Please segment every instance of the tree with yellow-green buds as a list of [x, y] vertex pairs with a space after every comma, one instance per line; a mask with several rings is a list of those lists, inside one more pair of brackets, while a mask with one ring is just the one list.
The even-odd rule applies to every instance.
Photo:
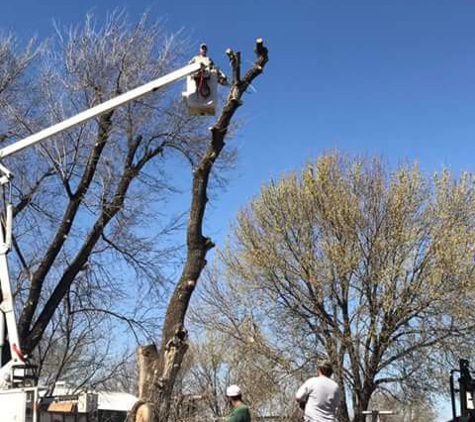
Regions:
[[[245, 342], [244, 336], [239, 337], [243, 319], [258, 315], [253, 321], [259, 328], [260, 338], [254, 342], [269, 355], [274, 353], [276, 364], [287, 357], [294, 371], [315, 357], [328, 356], [335, 366], [335, 378], [341, 389], [340, 421], [349, 421], [353, 412], [355, 421], [363, 421], [362, 411], [367, 409], [374, 391], [388, 391], [401, 397], [419, 390], [430, 392], [436, 389], [436, 376], [445, 363], [474, 346], [475, 320], [473, 309], [475, 294], [475, 179], [470, 173], [455, 177], [445, 170], [429, 178], [421, 173], [417, 165], [404, 165], [391, 172], [380, 159], [349, 158], [338, 153], [329, 153], [307, 166], [301, 174], [290, 174], [263, 187], [261, 193], [239, 214], [229, 246], [221, 254], [225, 270], [223, 277], [232, 293], [232, 316], [219, 317], [228, 307], [223, 304], [223, 294], [213, 310], [213, 300], [208, 297], [206, 305], [211, 316], [220, 321], [216, 326]], [[247, 301], [238, 299], [243, 295], [253, 299]]]

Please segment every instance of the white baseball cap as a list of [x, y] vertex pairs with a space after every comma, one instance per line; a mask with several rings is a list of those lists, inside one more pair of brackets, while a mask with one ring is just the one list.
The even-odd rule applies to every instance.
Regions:
[[226, 396], [231, 397], [235, 397], [241, 395], [241, 390], [239, 386], [235, 385], [230, 385], [226, 390]]

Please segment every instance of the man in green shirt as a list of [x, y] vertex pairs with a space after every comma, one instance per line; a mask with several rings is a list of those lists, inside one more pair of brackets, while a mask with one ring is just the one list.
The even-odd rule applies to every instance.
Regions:
[[247, 405], [242, 402], [242, 396], [241, 389], [236, 385], [231, 385], [226, 389], [226, 394], [231, 404], [233, 410], [227, 422], [251, 422], [251, 416], [250, 411]]

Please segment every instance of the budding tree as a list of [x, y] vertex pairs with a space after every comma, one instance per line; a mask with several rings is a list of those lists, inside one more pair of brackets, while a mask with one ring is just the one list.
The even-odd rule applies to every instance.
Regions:
[[[348, 421], [353, 408], [355, 421], [361, 421], [374, 391], [385, 391], [395, 395], [438, 392], [438, 376], [455, 354], [470, 350], [474, 342], [475, 319], [471, 311], [475, 297], [475, 286], [473, 282], [475, 243], [475, 177], [466, 173], [457, 179], [445, 170], [431, 178], [420, 173], [417, 166], [401, 166], [390, 173], [379, 159], [352, 159], [332, 152], [308, 165], [300, 175], [292, 174], [268, 185], [239, 215], [229, 245], [219, 256], [224, 264], [223, 283], [214, 284], [203, 298], [202, 317], [219, 329], [275, 359], [275, 366], [295, 374], [319, 356], [328, 356], [335, 364], [335, 377], [341, 388], [340, 420]], [[250, 320], [252, 331], [244, 329]]]

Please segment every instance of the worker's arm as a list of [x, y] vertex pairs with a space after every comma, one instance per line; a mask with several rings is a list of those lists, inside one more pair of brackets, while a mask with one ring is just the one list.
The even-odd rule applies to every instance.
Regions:
[[307, 380], [298, 390], [296, 393], [295, 398], [298, 402], [303, 401], [301, 400], [306, 400], [310, 391], [309, 390], [309, 381]]
[[308, 379], [298, 390], [295, 396], [295, 400], [298, 402], [301, 409], [304, 409], [310, 393], [309, 384]]

